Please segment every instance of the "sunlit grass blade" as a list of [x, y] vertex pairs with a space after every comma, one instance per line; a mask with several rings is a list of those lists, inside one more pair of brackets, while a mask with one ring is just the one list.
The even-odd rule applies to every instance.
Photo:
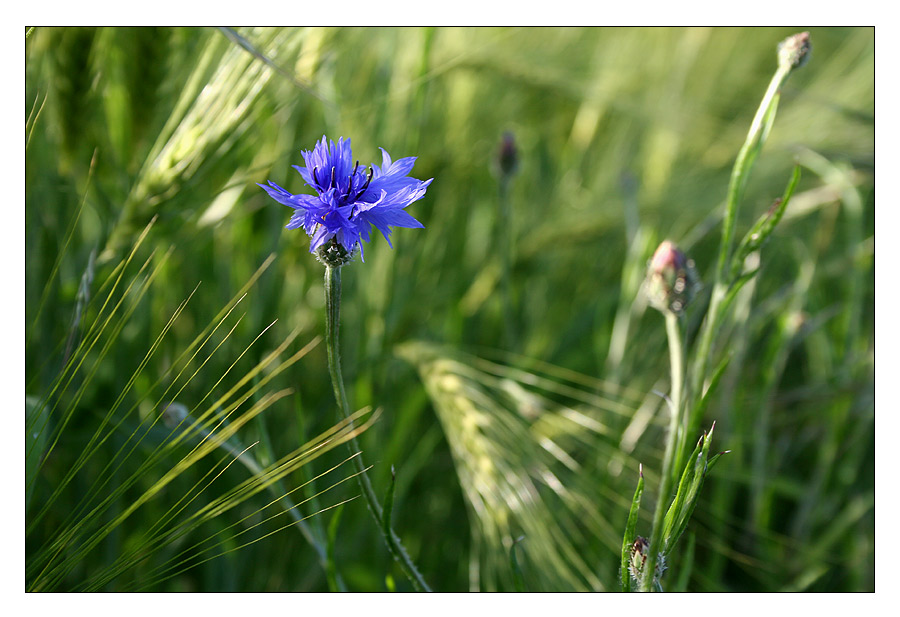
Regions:
[[[92, 486], [86, 493], [79, 504], [74, 508], [72, 516], [76, 520], [83, 515], [83, 509], [91, 497], [98, 494], [110, 481], [138, 447], [155, 424], [158, 418], [153, 416], [153, 422], [147, 425], [146, 420], [141, 422], [130, 435], [123, 446], [109, 462], [96, 479]], [[195, 340], [185, 351], [182, 357], [189, 352], [191, 348], [195, 348], [193, 356], [177, 375], [172, 383], [154, 404], [155, 408], [159, 406], [170, 390], [176, 384], [178, 379], [193, 359], [199, 352], [212, 335], [222, 324], [224, 320], [237, 305], [236, 301], [228, 310], [228, 311], [214, 327], [208, 325], [207, 330], [212, 327], [211, 331], [201, 344], [197, 346], [199, 338]], [[84, 461], [122, 425], [134, 411], [140, 402], [139, 400], [124, 414], [120, 418], [114, 427], [101, 439], [96, 444], [94, 448], [88, 447], [83, 451], [81, 460]], [[132, 480], [137, 480], [145, 470], [150, 468], [162, 453], [164, 444], [160, 444], [153, 453], [145, 459], [132, 476]], [[187, 380], [175, 394], [176, 397], [199, 372], [216, 351], [228, 338], [234, 330], [234, 327], [226, 334], [218, 345]], [[108, 497], [109, 501], [119, 495], [129, 485], [130, 481], [121, 481]], [[229, 369], [216, 383], [217, 386], [239, 360], [234, 360]], [[81, 464], [77, 464], [71, 469], [70, 474], [76, 473]], [[135, 441], [136, 436], [141, 427], [145, 432]], [[64, 480], [57, 488], [61, 488], [67, 482]], [[168, 448], [174, 447], [175, 443], [168, 443]], [[130, 449], [126, 447], [131, 443]], [[198, 404], [202, 404], [202, 399]]]
[[[47, 414], [43, 414], [43, 425], [39, 427], [30, 427], [29, 430], [40, 432], [45, 431], [58, 404], [74, 379], [78, 370], [100, 338], [113, 317], [129, 295], [132, 287], [139, 279], [144, 270], [153, 261], [153, 254], [151, 254], [104, 322], [96, 332], [90, 331], [88, 335], [94, 334], [89, 344], [87, 337], [79, 346], [79, 350], [84, 349], [80, 354], [76, 352], [64, 370], [59, 376], [50, 392], [42, 399], [41, 411], [51, 398], [56, 399]], [[50, 455], [71, 419], [79, 401], [84, 394], [92, 378], [120, 332], [159, 272], [161, 266], [161, 262], [140, 284], [131, 302], [118, 322], [114, 324], [112, 334], [108, 336], [93, 364], [72, 399], [59, 422], [54, 428], [54, 435], [47, 449], [45, 457]]]
[[[140, 543], [140, 548], [122, 557], [102, 574], [97, 576], [91, 586], [96, 589], [144, 560], [152, 553], [172, 544], [209, 521], [224, 514], [257, 494], [260, 486], [270, 488], [275, 484], [274, 476], [282, 477], [309, 463], [323, 453], [346, 441], [348, 432], [344, 429], [338, 437], [324, 442], [325, 447], [317, 452], [300, 449], [290, 458], [288, 471], [284, 471], [283, 465], [252, 471], [253, 476], [238, 487], [227, 492], [180, 522], [157, 525], [158, 531], [150, 530]], [[286, 508], [282, 507], [279, 512], [245, 527], [248, 520], [258, 518], [259, 514], [276, 505], [288, 501], [291, 494], [304, 489], [309, 482], [304, 483], [284, 494], [273, 493], [274, 499], [262, 507], [229, 525], [213, 536], [208, 537], [183, 550], [148, 573], [148, 578], [140, 581], [141, 588], [147, 588], [180, 572], [188, 553], [195, 558], [218, 547], [222, 543], [215, 543], [211, 546], [202, 547], [215, 539], [215, 535], [219, 535], [236, 528], [243, 527], [233, 538], [244, 534], [284, 515], [288, 515], [296, 526], [306, 525], [306, 521], [313, 515], [304, 516], [300, 513], [299, 508], [352, 478], [356, 475], [352, 474], [333, 483], [326, 488]], [[318, 475], [314, 479], [320, 479], [343, 466], [353, 455]], [[231, 461], [236, 461], [246, 454], [245, 450]], [[288, 525], [278, 529], [286, 529]]]
[[629, 566], [631, 559], [632, 547], [635, 541], [636, 535], [636, 528], [644, 484], [643, 470], [640, 467], [638, 481], [632, 501], [631, 507], [629, 511], [623, 538], [621, 557], [620, 579], [622, 592], [631, 592], [631, 575], [629, 571]]

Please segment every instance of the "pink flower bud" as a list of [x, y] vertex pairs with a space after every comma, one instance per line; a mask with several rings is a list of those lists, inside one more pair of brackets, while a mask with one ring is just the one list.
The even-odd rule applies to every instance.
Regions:
[[803, 32], [787, 38], [778, 45], [778, 57], [779, 65], [788, 68], [793, 69], [801, 67], [808, 61], [811, 51], [810, 36], [810, 32]]
[[660, 244], [650, 261], [645, 282], [645, 292], [652, 305], [660, 311], [680, 314], [693, 297], [699, 282], [693, 263], [672, 241], [666, 240]]

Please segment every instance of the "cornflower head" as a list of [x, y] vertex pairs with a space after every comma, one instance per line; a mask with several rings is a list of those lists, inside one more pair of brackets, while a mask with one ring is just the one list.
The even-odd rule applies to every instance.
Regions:
[[422, 228], [422, 224], [405, 211], [406, 207], [423, 197], [432, 180], [422, 181], [407, 176], [417, 157], [406, 157], [394, 161], [382, 147], [383, 164], [361, 168], [358, 161], [353, 162], [350, 140], [339, 139], [337, 143], [323, 136], [312, 151], [301, 151], [306, 167], [293, 165], [307, 184], [316, 191], [316, 195], [290, 193], [272, 181], [266, 185], [258, 184], [277, 202], [295, 209], [286, 229], [303, 228], [311, 238], [310, 249], [326, 265], [339, 266], [349, 262], [358, 246], [362, 256], [362, 241], [369, 242], [372, 225], [381, 232], [390, 245], [391, 227]]

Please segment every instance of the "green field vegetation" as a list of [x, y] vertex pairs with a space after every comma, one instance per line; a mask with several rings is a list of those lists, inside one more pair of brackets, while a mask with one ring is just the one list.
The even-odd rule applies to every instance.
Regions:
[[[360, 163], [417, 155], [413, 177], [435, 181], [409, 210], [426, 228], [395, 230], [392, 250], [377, 232], [360, 260], [343, 268], [342, 366], [369, 476], [378, 495], [388, 496], [394, 467], [393, 527], [433, 590], [619, 590], [620, 548], [640, 465], [647, 481], [636, 531], [649, 536], [665, 441], [669, 364], [665, 322], [639, 292], [648, 260], [661, 240], [672, 239], [693, 259], [704, 286], [686, 314], [689, 359], [714, 277], [730, 171], [775, 68], [777, 43], [802, 28], [587, 29], [420, 28], [34, 28], [26, 37], [26, 589], [38, 591], [405, 591], [413, 588], [390, 556], [359, 492], [346, 444], [351, 427], [339, 423], [326, 360], [323, 273], [302, 230], [284, 230], [291, 211], [273, 201], [254, 183], [272, 180], [294, 193], [310, 192], [291, 166], [323, 136], [350, 138]], [[786, 82], [773, 128], [747, 183], [737, 220], [738, 241], [783, 192], [797, 163], [803, 175], [777, 229], [758, 253], [759, 272], [736, 296], [711, 350], [710, 370], [730, 358], [699, 428], [715, 426], [714, 451], [727, 450], [707, 479], [686, 533], [667, 560], [666, 591], [872, 591], [874, 578], [874, 28], [812, 28], [812, 59]], [[503, 187], [496, 157], [506, 131], [515, 137], [519, 167]]]

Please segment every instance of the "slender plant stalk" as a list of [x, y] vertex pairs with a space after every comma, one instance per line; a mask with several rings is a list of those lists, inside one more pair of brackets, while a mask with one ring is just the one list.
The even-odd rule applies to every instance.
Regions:
[[[755, 160], [767, 137], [775, 117], [782, 87], [792, 70], [790, 65], [780, 63], [763, 97], [752, 122], [746, 139], [737, 156], [730, 178], [715, 277], [705, 321], [699, 335], [691, 377], [691, 391], [696, 400], [688, 408], [685, 436], [696, 434], [701, 418], [694, 410], [703, 394], [704, 381], [707, 377], [713, 341], [718, 330], [725, 308], [723, 304], [732, 283], [729, 266], [732, 255], [739, 203]], [[678, 447], [678, 461], [683, 457], [686, 444], [682, 441]]]
[[[328, 358], [329, 370], [338, 406], [345, 420], [349, 420], [351, 413], [343, 381], [340, 358], [339, 341], [340, 308], [341, 298], [341, 267], [325, 265], [326, 332], [326, 346]], [[424, 579], [401, 543], [399, 538], [390, 527], [389, 521], [385, 521], [381, 506], [365, 470], [363, 459], [360, 454], [353, 459], [358, 473], [357, 477], [363, 496], [374, 519], [383, 536], [388, 549], [417, 591], [432, 591]], [[353, 436], [347, 444], [352, 452], [361, 452], [356, 439]]]
[[497, 240], [501, 257], [501, 289], [505, 344], [509, 349], [515, 339], [515, 329], [513, 323], [514, 318], [510, 275], [512, 256], [512, 248], [510, 224], [511, 220], [511, 209], [509, 196], [510, 178], [504, 174], [499, 183], [499, 209], [497, 225]]
[[791, 66], [780, 65], [773, 76], [754, 117], [745, 142], [739, 152], [732, 170], [727, 197], [722, 236], [717, 263], [716, 282], [722, 282], [728, 270], [728, 263], [734, 241], [738, 207], [751, 169], [759, 151], [766, 139], [776, 112], [781, 88], [791, 72]]
[[683, 342], [681, 318], [676, 313], [665, 312], [670, 358], [671, 381], [670, 400], [670, 421], [657, 500], [654, 511], [649, 553], [645, 566], [640, 591], [649, 591], [662, 589], [658, 586], [653, 586], [662, 538], [663, 521], [673, 486], [674, 462], [677, 446], [683, 433], [682, 416], [685, 373], [685, 350]]

